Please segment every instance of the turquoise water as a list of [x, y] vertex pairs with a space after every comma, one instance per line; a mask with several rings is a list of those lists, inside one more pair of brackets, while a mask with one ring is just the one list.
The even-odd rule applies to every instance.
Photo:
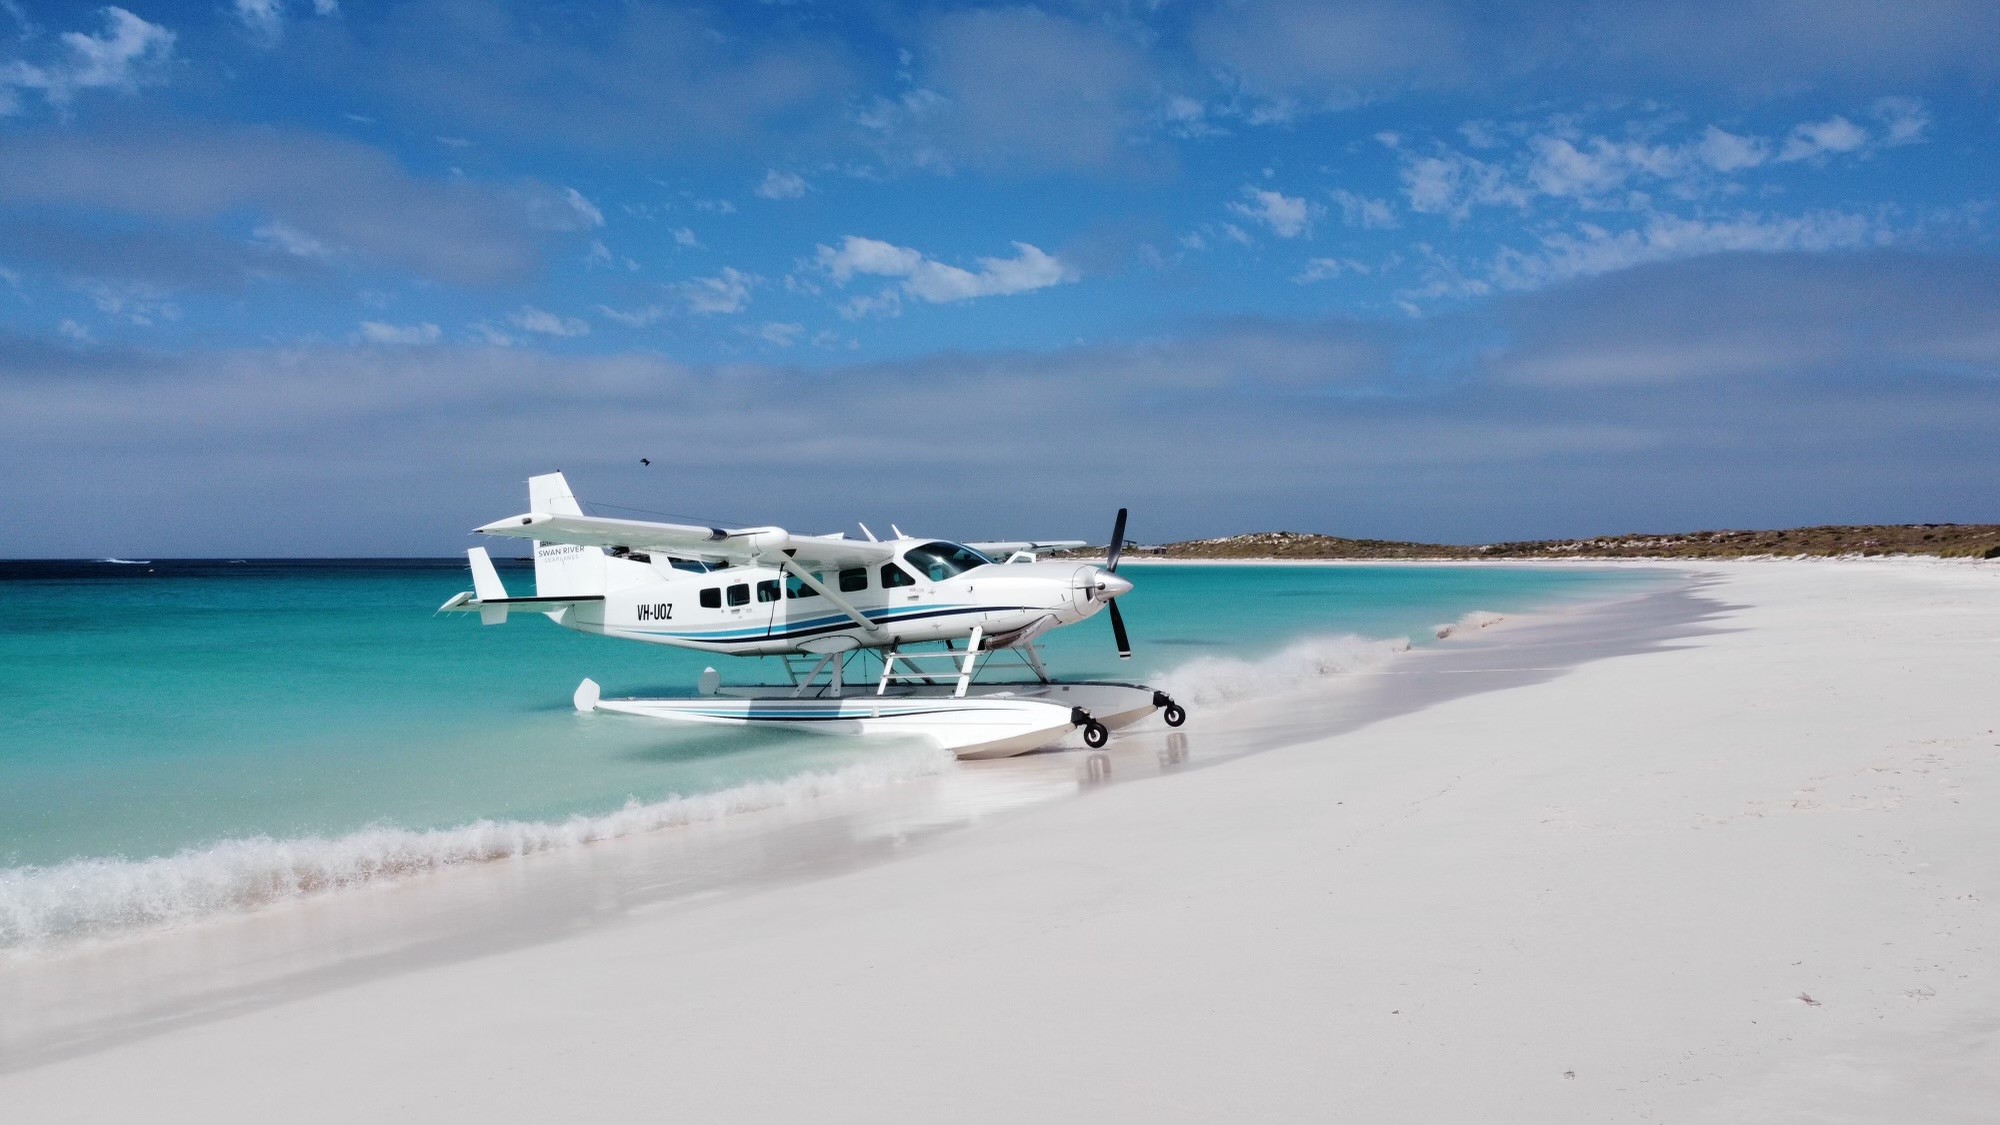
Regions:
[[[777, 663], [716, 657], [574, 634], [533, 616], [486, 628], [470, 615], [434, 616], [434, 607], [470, 584], [461, 561], [0, 563], [10, 612], [0, 619], [0, 945], [7, 941], [7, 895], [29, 885], [44, 899], [57, 892], [33, 869], [107, 859], [134, 861], [257, 840], [331, 839], [367, 829], [436, 830], [486, 820], [542, 824], [863, 765], [887, 751], [856, 740], [650, 723], [573, 711], [569, 693], [588, 675], [610, 695], [686, 692], [710, 663], [731, 683], [785, 678]], [[1101, 616], [1052, 635], [1044, 651], [1062, 676], [1140, 679], [1264, 659], [1312, 637], [1429, 638], [1431, 627], [1474, 611], [1513, 612], [1630, 589], [1643, 578], [1582, 568], [1133, 566], [1124, 568], [1137, 587], [1122, 603], [1138, 655], [1121, 665]], [[517, 591], [533, 585], [525, 567], [502, 572]], [[401, 850], [428, 846], [399, 836]]]

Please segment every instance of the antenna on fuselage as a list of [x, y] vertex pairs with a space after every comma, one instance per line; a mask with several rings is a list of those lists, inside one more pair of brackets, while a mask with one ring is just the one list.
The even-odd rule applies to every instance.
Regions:
[[865, 523], [859, 523], [858, 525], [866, 537], [869, 542], [880, 542], [874, 533], [869, 529]]
[[897, 539], [908, 538], [896, 525], [892, 523], [891, 528], [892, 532]]

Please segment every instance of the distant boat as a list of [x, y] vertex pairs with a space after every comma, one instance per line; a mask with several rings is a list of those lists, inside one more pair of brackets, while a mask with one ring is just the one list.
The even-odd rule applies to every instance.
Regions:
[[152, 560], [133, 560], [118, 558], [105, 558], [98, 561], [105, 563], [121, 565], [151, 565]]

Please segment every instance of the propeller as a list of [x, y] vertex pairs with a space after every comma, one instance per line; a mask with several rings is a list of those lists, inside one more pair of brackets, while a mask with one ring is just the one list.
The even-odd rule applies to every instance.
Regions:
[[[1123, 550], [1128, 511], [1122, 507], [1117, 513], [1107, 554], [1106, 571], [1114, 575]], [[1121, 660], [1130, 660], [1132, 649], [1124, 622], [1115, 598], [1106, 601], [1115, 642]]]

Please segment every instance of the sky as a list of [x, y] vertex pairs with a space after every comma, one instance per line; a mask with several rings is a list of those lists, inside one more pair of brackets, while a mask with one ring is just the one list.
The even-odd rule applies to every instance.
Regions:
[[2000, 23], [1983, 0], [1696, 0], [1675, 4], [1246, 0], [984, 4], [210, 0], [112, 5], [0, 3], [0, 557], [442, 555], [464, 547], [467, 528], [523, 509], [527, 476], [560, 468], [598, 512], [837, 532], [857, 521], [958, 538], [1103, 537], [1118, 506], [1144, 542], [1277, 529], [1449, 542], [1820, 523], [2000, 521]]

